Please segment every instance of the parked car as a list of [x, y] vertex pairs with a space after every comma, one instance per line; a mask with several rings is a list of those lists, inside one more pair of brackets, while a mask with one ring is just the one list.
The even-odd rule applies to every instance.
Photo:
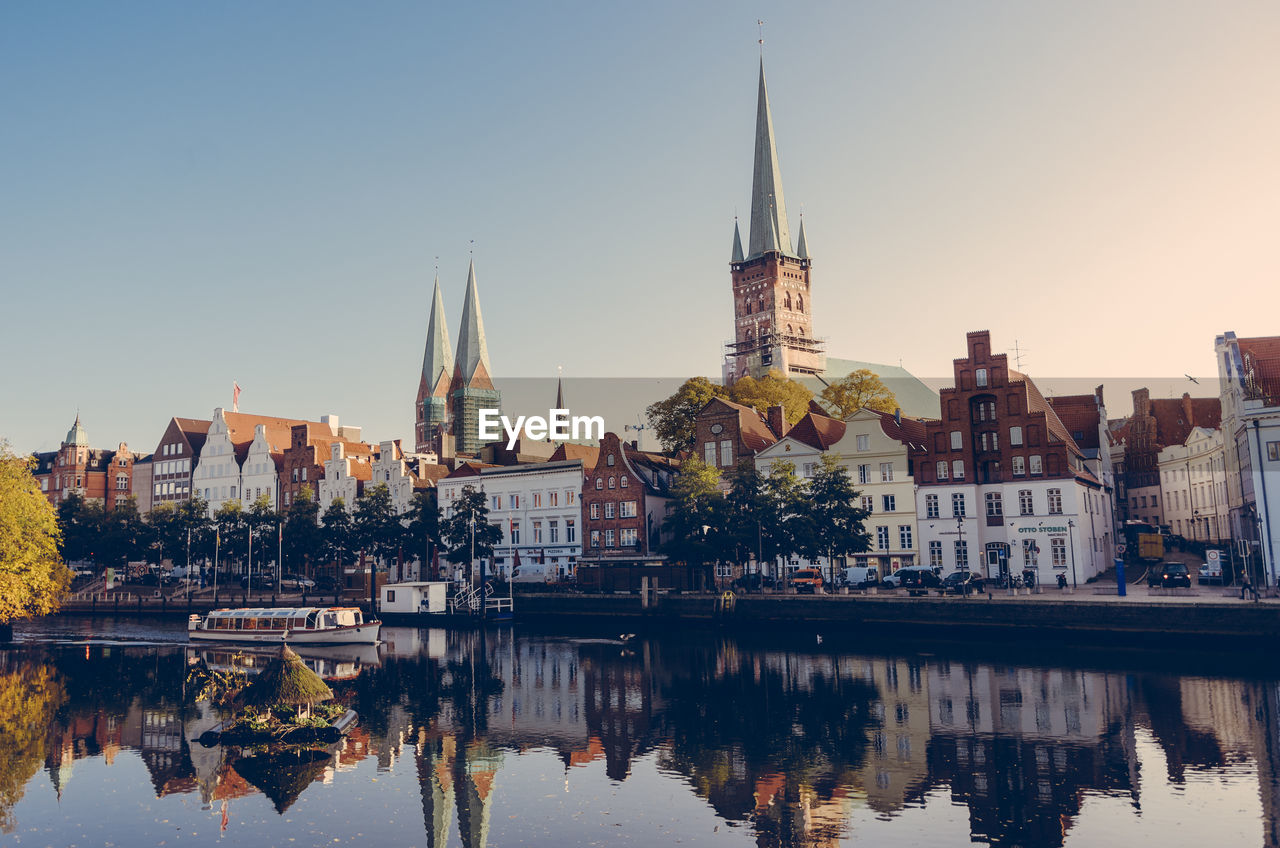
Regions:
[[1190, 588], [1191, 584], [1189, 571], [1186, 565], [1182, 563], [1163, 563], [1156, 566], [1152, 566], [1148, 573], [1148, 586], [1153, 587], [1170, 588], [1181, 587]]
[[280, 585], [281, 589], [309, 591], [316, 589], [316, 581], [300, 575], [286, 573], [281, 576]]
[[250, 579], [247, 575], [240, 578], [240, 585], [242, 589], [269, 590], [274, 589], [274, 581], [269, 575], [254, 575], [252, 579], [252, 586], [250, 586]]
[[81, 579], [92, 578], [96, 576], [94, 570], [84, 566], [74, 569], [73, 574], [74, 578]]
[[844, 568], [840, 578], [846, 585], [861, 589], [870, 586], [876, 586], [879, 582], [878, 567], [855, 566]]
[[798, 570], [790, 577], [789, 584], [795, 588], [798, 593], [817, 593], [823, 588], [824, 582], [820, 570], [816, 568], [803, 568]]
[[1224, 585], [1224, 575], [1220, 560], [1208, 562], [1201, 565], [1198, 571], [1198, 583], [1202, 585]]
[[895, 573], [899, 578], [900, 585], [908, 590], [909, 594], [918, 594], [926, 592], [932, 588], [937, 588], [941, 586], [941, 581], [937, 574], [932, 568], [925, 566], [908, 566]]
[[765, 588], [774, 588], [777, 584], [773, 577], [757, 573], [749, 573], [742, 575], [733, 581], [732, 587], [735, 591], [742, 592], [758, 592]]
[[969, 571], [955, 571], [943, 578], [942, 587], [947, 593], [954, 594], [980, 593], [984, 591], [983, 579]]

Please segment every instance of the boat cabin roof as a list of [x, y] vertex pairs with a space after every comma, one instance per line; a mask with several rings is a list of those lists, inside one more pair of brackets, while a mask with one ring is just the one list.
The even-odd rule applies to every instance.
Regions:
[[289, 618], [306, 616], [315, 613], [325, 612], [360, 611], [355, 607], [330, 607], [326, 608], [310, 607], [302, 608], [263, 608], [223, 609], [211, 611], [207, 616], [221, 618]]

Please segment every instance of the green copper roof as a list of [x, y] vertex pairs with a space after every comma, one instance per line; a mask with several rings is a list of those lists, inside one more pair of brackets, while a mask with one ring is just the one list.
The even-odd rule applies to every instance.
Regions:
[[760, 68], [751, 211], [749, 258], [755, 258], [771, 250], [794, 256], [787, 218], [762, 59]]

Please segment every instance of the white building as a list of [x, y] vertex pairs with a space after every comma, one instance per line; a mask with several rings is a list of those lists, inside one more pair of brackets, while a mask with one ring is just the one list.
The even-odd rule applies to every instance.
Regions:
[[438, 499], [443, 515], [447, 516], [466, 485], [484, 491], [488, 499], [488, 522], [502, 527], [503, 537], [494, 552], [496, 573], [508, 578], [515, 564], [546, 566], [548, 572], [563, 578], [572, 576], [582, 552], [580, 493], [583, 485], [584, 471], [580, 459], [478, 469], [465, 465], [437, 483]]
[[318, 483], [318, 499], [321, 516], [333, 503], [335, 499], [341, 498], [348, 513], [354, 510], [356, 501], [363, 490], [364, 484], [372, 478], [371, 453], [352, 451], [349, 443], [338, 441], [330, 444], [330, 458], [324, 462], [324, 476]]
[[1280, 337], [1240, 338], [1228, 331], [1215, 341], [1220, 380], [1222, 413], [1221, 428], [1223, 435], [1231, 538], [1237, 542], [1237, 555], [1242, 553], [1261, 570], [1267, 586], [1276, 586], [1279, 578], [1280, 544], [1275, 536], [1280, 530]]
[[1172, 533], [1190, 540], [1217, 544], [1229, 537], [1229, 511], [1227, 503], [1224, 446], [1221, 430], [1198, 427], [1194, 427], [1183, 444], [1165, 447], [1160, 451], [1158, 462], [1164, 511]]
[[[830, 453], [845, 467], [859, 494], [859, 505], [870, 513], [864, 525], [871, 537], [871, 550], [864, 554], [836, 558], [835, 568], [847, 565], [876, 566], [882, 578], [902, 567], [918, 563], [919, 552], [915, 489], [910, 467], [909, 444], [923, 445], [924, 427], [917, 421], [867, 409], [860, 409], [842, 422], [810, 413], [776, 443], [756, 453], [756, 466], [762, 475], [768, 475], [776, 463], [784, 460], [794, 464], [800, 479], [811, 479], [823, 454]], [[786, 565], [792, 570], [807, 565], [818, 565], [831, 578], [825, 556], [814, 563], [799, 557]]]
[[276, 509], [278, 505], [279, 473], [283, 460], [283, 450], [288, 447], [288, 440], [281, 444], [272, 444], [264, 424], [256, 424], [254, 430], [254, 437], [249, 446], [241, 471], [242, 502], [247, 506], [251, 505], [265, 494], [272, 509]]

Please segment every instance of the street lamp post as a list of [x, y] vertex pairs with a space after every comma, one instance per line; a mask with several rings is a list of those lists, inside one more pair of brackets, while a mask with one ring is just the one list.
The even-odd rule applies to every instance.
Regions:
[[1074, 531], [1075, 525], [1073, 520], [1068, 520], [1069, 536], [1069, 540], [1071, 556], [1072, 582], [1073, 590], [1078, 587], [1074, 551]]

